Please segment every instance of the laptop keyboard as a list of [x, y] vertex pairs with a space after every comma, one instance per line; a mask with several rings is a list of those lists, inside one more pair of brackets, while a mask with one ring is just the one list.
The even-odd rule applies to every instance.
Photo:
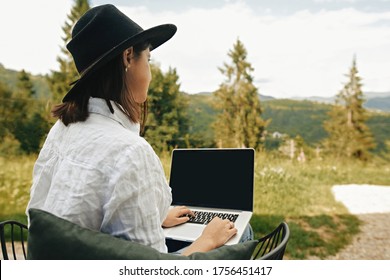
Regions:
[[194, 211], [193, 212], [195, 216], [194, 217], [190, 216], [188, 217], [190, 218], [188, 222], [192, 223], [201, 224], [208, 224], [214, 217], [218, 217], [222, 219], [227, 219], [231, 221], [231, 222], [235, 222], [238, 217], [238, 214], [220, 213], [214, 212]]

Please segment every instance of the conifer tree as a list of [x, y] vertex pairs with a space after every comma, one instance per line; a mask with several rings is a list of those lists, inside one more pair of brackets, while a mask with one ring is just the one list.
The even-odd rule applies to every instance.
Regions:
[[72, 57], [70, 53], [66, 48], [66, 44], [71, 38], [71, 31], [74, 25], [78, 20], [90, 7], [88, 0], [74, 0], [74, 3], [70, 12], [67, 17], [67, 20], [62, 28], [64, 34], [62, 38], [65, 45], [61, 47], [61, 54], [57, 58], [59, 65], [59, 71], [52, 71], [51, 75], [48, 78], [48, 80], [52, 94], [53, 103], [57, 103], [61, 101], [64, 95], [68, 92], [70, 88], [70, 84], [78, 78], [78, 73], [73, 61]]
[[226, 79], [215, 93], [216, 100], [215, 104], [217, 109], [221, 110], [214, 124], [214, 128], [217, 146], [222, 147], [246, 147], [259, 148], [262, 142], [263, 135], [267, 122], [261, 118], [262, 112], [257, 88], [253, 85], [253, 78], [251, 74], [254, 70], [251, 65], [247, 60], [247, 52], [242, 42], [238, 38], [231, 51], [227, 54], [231, 60], [231, 64], [224, 63], [224, 67], [219, 69]]
[[160, 151], [174, 147], [183, 147], [186, 136], [188, 132], [188, 118], [187, 113], [188, 101], [185, 95], [180, 90], [179, 77], [175, 69], [170, 68], [166, 73], [162, 72], [158, 65], [151, 64], [152, 80], [148, 92], [148, 105], [149, 111], [147, 121], [145, 128], [145, 137], [148, 141], [156, 150]]
[[10, 108], [12, 112], [14, 121], [13, 123], [23, 121], [29, 116], [30, 116], [33, 110], [32, 106], [28, 106], [32, 99], [35, 95], [35, 91], [33, 87], [33, 84], [30, 78], [30, 74], [25, 71], [26, 70], [21, 70], [18, 74], [17, 78], [16, 89], [12, 94], [12, 104]]
[[36, 94], [33, 84], [30, 78], [30, 76], [23, 68], [19, 73], [18, 75], [17, 88], [18, 89], [17, 94], [22, 97], [25, 98], [30, 98], [35, 96]]
[[0, 80], [0, 141], [2, 142], [4, 137], [7, 135], [9, 128], [10, 121], [12, 120], [12, 112], [10, 109], [12, 105], [12, 92], [7, 85], [3, 83]]
[[12, 117], [9, 126], [9, 130], [19, 142], [22, 151], [28, 153], [35, 153], [39, 151], [41, 142], [48, 129], [48, 125], [45, 119], [42, 115], [44, 112], [42, 104], [37, 98], [35, 90], [29, 74], [23, 70], [18, 74], [17, 89], [13, 92], [11, 102], [12, 106], [10, 108]]
[[373, 137], [366, 123], [367, 117], [367, 113], [363, 106], [364, 100], [361, 79], [358, 74], [358, 70], [356, 64], [356, 58], [354, 58], [348, 76], [348, 81], [336, 97], [335, 103], [332, 109], [329, 113], [330, 119], [324, 122], [324, 127], [329, 136], [325, 141], [325, 147], [332, 153], [338, 157], [344, 157], [355, 158], [363, 160], [367, 160], [369, 157], [369, 150], [375, 147], [375, 145]]

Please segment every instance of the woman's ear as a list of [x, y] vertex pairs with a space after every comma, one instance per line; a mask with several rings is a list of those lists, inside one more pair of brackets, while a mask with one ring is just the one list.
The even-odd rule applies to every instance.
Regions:
[[127, 49], [123, 52], [123, 63], [126, 70], [130, 65], [131, 61], [131, 59], [133, 56], [133, 47], [131, 47]]

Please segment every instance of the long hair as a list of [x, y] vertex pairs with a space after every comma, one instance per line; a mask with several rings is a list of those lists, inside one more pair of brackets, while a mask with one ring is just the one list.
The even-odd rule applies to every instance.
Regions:
[[[147, 116], [147, 100], [142, 104], [137, 103], [125, 82], [126, 78], [125, 68], [123, 64], [123, 58], [121, 53], [92, 74], [84, 81], [79, 93], [71, 100], [55, 106], [51, 111], [53, 116], [61, 120], [66, 126], [72, 123], [85, 121], [89, 117], [88, 106], [89, 97], [96, 97], [105, 99], [111, 113], [114, 113], [114, 109], [111, 104], [110, 100], [115, 102], [120, 110], [128, 117], [131, 122], [136, 123], [140, 123], [141, 127], [141, 134], [143, 133]], [[147, 43], [144, 43], [133, 46], [135, 57], [139, 56], [141, 52], [151, 46]]]

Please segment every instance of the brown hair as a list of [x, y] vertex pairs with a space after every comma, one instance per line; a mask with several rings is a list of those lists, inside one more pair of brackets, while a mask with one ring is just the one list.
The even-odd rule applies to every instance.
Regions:
[[[83, 83], [80, 92], [71, 100], [55, 106], [51, 111], [53, 116], [58, 118], [66, 125], [86, 120], [89, 116], [88, 107], [88, 102], [90, 97], [98, 97], [106, 100], [107, 105], [112, 113], [115, 113], [110, 100], [121, 106], [117, 106], [132, 122], [141, 124], [141, 135], [143, 132], [147, 115], [147, 101], [142, 104], [136, 103], [132, 94], [128, 94], [129, 90], [125, 82], [125, 77], [126, 73], [123, 63], [122, 53], [88, 76]], [[135, 57], [138, 57], [142, 51], [150, 47], [149, 43], [144, 43], [133, 46]]]

